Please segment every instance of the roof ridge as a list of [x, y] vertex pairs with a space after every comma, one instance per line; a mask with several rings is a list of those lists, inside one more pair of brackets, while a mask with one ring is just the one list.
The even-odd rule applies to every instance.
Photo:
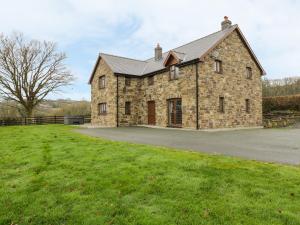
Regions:
[[169, 50], [175, 52], [176, 53], [185, 54], [187, 53], [185, 53], [173, 50]]
[[100, 53], [100, 55], [105, 55], [115, 57], [122, 58], [130, 60], [142, 62], [146, 63], [146, 61], [137, 59], [130, 58], [122, 56], [113, 55], [113, 54], [104, 53]]
[[[208, 37], [217, 33], [225, 31], [226, 30], [221, 30], [217, 31], [202, 37], [194, 40], [182, 45], [175, 48], [173, 49], [177, 49], [184, 46], [200, 40]], [[230, 28], [236, 27], [237, 25], [236, 23], [234, 26], [233, 24]]]
[[[220, 30], [218, 31], [217, 31], [202, 37], [189, 42], [185, 44], [179, 46], [175, 48], [169, 50], [165, 52], [163, 52], [163, 54], [168, 52], [171, 51], [175, 51], [176, 53], [176, 49], [178, 49], [179, 48], [187, 45], [200, 40], [204, 38], [206, 38], [217, 33], [222, 32], [225, 30]], [[234, 29], [239, 25], [236, 24], [234, 25], [233, 24], [230, 28], [231, 30], [234, 26]], [[155, 57], [151, 57], [151, 58], [144, 60], [147, 61], [154, 58]], [[181, 53], [180, 51], [179, 53]], [[185, 54], [184, 52], [183, 54]]]

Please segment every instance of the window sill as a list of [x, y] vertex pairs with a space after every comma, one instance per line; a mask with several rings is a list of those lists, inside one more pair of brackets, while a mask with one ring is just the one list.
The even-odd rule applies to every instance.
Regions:
[[182, 128], [182, 125], [169, 125], [166, 127], [171, 128]]
[[97, 115], [101, 116], [99, 115], [103, 116], [106, 116], [108, 114], [106, 113], [100, 113]]

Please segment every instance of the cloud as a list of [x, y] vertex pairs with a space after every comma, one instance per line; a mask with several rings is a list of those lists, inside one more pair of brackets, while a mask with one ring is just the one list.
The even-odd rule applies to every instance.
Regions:
[[[277, 78], [292, 75], [300, 75], [300, 46], [298, 42], [300, 35], [299, 23], [300, 19], [300, 1], [291, 0], [282, 1], [276, 0], [212, 0], [208, 1], [190, 0], [181, 1], [167, 0], [129, 0], [125, 1], [115, 0], [31, 0], [24, 1], [18, 0], [0, 1], [1, 6], [0, 11], [0, 31], [8, 33], [14, 30], [21, 31], [31, 38], [45, 39], [58, 42], [60, 48], [68, 53], [69, 57], [68, 63], [72, 70], [76, 71], [78, 83], [88, 79], [89, 74], [99, 51], [122, 55], [130, 57], [143, 59], [152, 57], [154, 47], [157, 42], [161, 43], [164, 50], [168, 50], [220, 29], [220, 23], [224, 15], [229, 16], [233, 23], [238, 23], [266, 70], [269, 78]], [[86, 92], [85, 96], [89, 95], [87, 86], [81, 89]]]

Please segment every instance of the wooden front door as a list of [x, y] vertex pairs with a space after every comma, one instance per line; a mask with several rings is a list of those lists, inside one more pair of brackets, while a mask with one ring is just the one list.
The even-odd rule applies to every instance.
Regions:
[[148, 124], [150, 125], [154, 125], [156, 124], [155, 111], [155, 101], [148, 101]]
[[168, 125], [171, 127], [182, 127], [182, 103], [181, 99], [177, 98], [179, 99], [172, 99], [168, 100]]

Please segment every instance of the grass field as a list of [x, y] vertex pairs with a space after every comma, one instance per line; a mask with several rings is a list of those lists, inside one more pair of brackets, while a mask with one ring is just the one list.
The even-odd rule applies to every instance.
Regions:
[[185, 152], [164, 148], [110, 141], [83, 136], [72, 131], [72, 127], [49, 125], [50, 126], [0, 127], [0, 224], [6, 225], [15, 224], [98, 224], [160, 224], [164, 225], [175, 224], [184, 224], [188, 225], [199, 224], [289, 224], [300, 224], [300, 168], [296, 167], [256, 162], [221, 156], [215, 156], [196, 153]]

